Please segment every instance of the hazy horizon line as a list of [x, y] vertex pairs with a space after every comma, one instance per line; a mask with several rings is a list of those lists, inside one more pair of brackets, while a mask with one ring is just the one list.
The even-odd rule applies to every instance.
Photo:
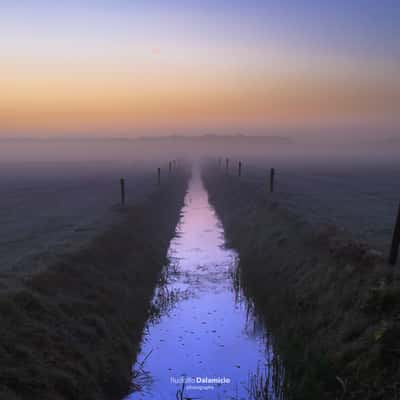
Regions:
[[268, 135], [246, 134], [206, 134], [192, 135], [173, 134], [169, 135], [141, 136], [134, 137], [130, 136], [119, 136], [115, 137], [109, 136], [75, 136], [71, 137], [65, 136], [53, 136], [39, 137], [29, 136], [9, 137], [11, 136], [0, 137], [0, 141], [74, 141], [78, 140], [91, 141], [135, 141], [142, 140], [147, 141], [173, 139], [187, 139], [191, 140], [195, 139], [216, 138], [259, 138], [293, 141], [293, 139], [285, 135]]
[[[56, 136], [40, 137], [28, 136], [12, 137], [8, 136], [0, 137], [0, 142], [38, 142], [75, 142], [79, 141], [88, 142], [137, 142], [141, 141], [146, 142], [158, 141], [179, 140], [193, 141], [197, 140], [228, 139], [265, 140], [273, 144], [295, 144], [308, 143], [311, 141], [317, 141], [321, 143], [321, 138], [301, 138], [294, 138], [290, 135], [268, 134], [228, 134], [210, 134], [188, 135], [179, 134], [131, 137], [133, 136], [119, 136], [115, 137], [109, 136], [75, 136], [71, 137], [65, 136]], [[384, 137], [357, 138], [341, 138], [337, 143], [370, 144], [400, 144], [400, 136], [389, 135]], [[331, 143], [333, 139], [323, 138], [322, 142]]]

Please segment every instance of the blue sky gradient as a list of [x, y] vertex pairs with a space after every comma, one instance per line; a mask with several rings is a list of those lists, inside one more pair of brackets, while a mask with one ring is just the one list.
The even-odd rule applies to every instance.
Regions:
[[[400, 97], [398, 71], [400, 67], [400, 2], [392, 0], [314, 1], [308, 0], [232, 1], [133, 1], [123, 0], [61, 1], [39, 0], [5, 1], [0, 4], [0, 25], [2, 29], [0, 48], [3, 58], [0, 68], [0, 130], [23, 131], [36, 128], [54, 131], [66, 129], [66, 121], [76, 120], [72, 128], [95, 129], [117, 125], [124, 129], [166, 129], [177, 131], [183, 126], [195, 129], [223, 129], [237, 123], [245, 128], [291, 123], [358, 120], [375, 119], [377, 109], [379, 122], [397, 124], [398, 110], [394, 104]], [[114, 106], [119, 102], [130, 105], [126, 109]], [[231, 118], [242, 111], [240, 122]], [[25, 120], [24, 127], [12, 122], [18, 120]], [[95, 119], [108, 113], [109, 120]], [[166, 107], [171, 107], [171, 118], [167, 116]], [[84, 93], [74, 98], [72, 91]], [[241, 100], [247, 107], [238, 107]]]

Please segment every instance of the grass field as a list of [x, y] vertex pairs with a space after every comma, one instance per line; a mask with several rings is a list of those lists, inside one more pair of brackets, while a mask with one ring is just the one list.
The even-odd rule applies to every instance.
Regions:
[[[248, 296], [254, 299], [257, 310], [263, 317], [267, 327], [272, 333], [276, 349], [281, 354], [285, 368], [289, 398], [302, 399], [397, 399], [399, 394], [397, 385], [400, 375], [397, 338], [400, 331], [398, 316], [400, 309], [400, 277], [398, 269], [388, 266], [384, 257], [366, 244], [354, 239], [350, 235], [332, 227], [308, 223], [300, 208], [290, 209], [280, 195], [270, 194], [260, 188], [259, 182], [226, 175], [214, 167], [204, 171], [205, 184], [213, 204], [223, 223], [229, 244], [238, 251], [240, 259], [239, 269], [242, 283]], [[336, 209], [340, 210], [340, 203], [336, 203]]]
[[187, 173], [180, 172], [144, 199], [121, 210], [121, 218], [89, 241], [88, 245], [70, 253], [33, 275], [21, 275], [16, 284], [3, 286], [0, 295], [0, 398], [10, 400], [18, 399], [47, 400], [69, 399], [80, 400], [119, 399], [129, 391], [131, 367], [136, 355], [145, 323], [149, 316], [152, 294], [166, 260], [168, 245], [174, 234], [186, 190]]
[[2, 163], [0, 171], [0, 218], [2, 222], [0, 226], [0, 272], [8, 270], [30, 272], [42, 268], [68, 252], [72, 252], [87, 244], [90, 239], [120, 219], [118, 208], [120, 197], [119, 179], [123, 176], [126, 180], [126, 196], [127, 204], [133, 205], [147, 196], [156, 188], [156, 173], [144, 165], [130, 163], [124, 164], [92, 162], [93, 163], [37, 162], [16, 164]]
[[259, 189], [269, 190], [269, 167], [275, 167], [275, 189], [274, 198], [289, 210], [317, 228], [323, 226], [332, 226], [348, 234], [354, 239], [366, 242], [381, 252], [387, 253], [389, 248], [395, 220], [400, 200], [400, 164], [395, 162], [389, 163], [348, 162], [342, 163], [337, 161], [330, 163], [304, 163], [300, 166], [286, 162], [281, 159], [271, 164], [259, 161], [244, 160], [243, 179], [258, 183]]

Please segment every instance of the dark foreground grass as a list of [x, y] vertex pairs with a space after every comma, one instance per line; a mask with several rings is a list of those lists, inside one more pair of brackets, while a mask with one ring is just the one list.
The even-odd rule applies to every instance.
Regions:
[[292, 215], [274, 201], [273, 196], [255, 184], [233, 177], [227, 177], [211, 169], [204, 171], [203, 177], [212, 202], [223, 223], [229, 244], [238, 250], [240, 258], [239, 273], [246, 294], [253, 299], [256, 307], [274, 338], [274, 346], [283, 361], [286, 372], [286, 396], [291, 399], [399, 399], [400, 365], [400, 295], [399, 272], [387, 266], [383, 258], [365, 244], [357, 243], [334, 227], [322, 227], [318, 232], [302, 221], [298, 216]]
[[126, 221], [94, 239], [89, 247], [67, 258], [62, 262], [27, 280], [21, 288], [0, 293], [0, 400], [86, 400], [119, 399], [129, 391], [132, 364], [137, 353], [144, 326], [149, 314], [149, 304], [162, 268], [165, 264], [168, 245], [174, 234], [186, 190], [187, 176], [181, 175], [160, 189], [141, 204], [126, 209]]

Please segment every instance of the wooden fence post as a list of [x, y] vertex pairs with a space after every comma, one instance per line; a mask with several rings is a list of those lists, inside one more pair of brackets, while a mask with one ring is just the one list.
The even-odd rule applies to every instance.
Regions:
[[226, 172], [228, 175], [229, 169], [229, 158], [226, 158]]
[[242, 163], [240, 160], [238, 163], [238, 176], [241, 177], [242, 171]]
[[125, 181], [122, 177], [120, 180], [121, 199], [121, 205], [124, 205], [125, 203]]
[[159, 186], [161, 183], [161, 168], [158, 168], [157, 173], [158, 171], [158, 178], [157, 182]]
[[274, 191], [274, 183], [275, 173], [275, 169], [273, 168], [271, 168], [270, 173], [270, 192], [273, 193]]
[[399, 206], [393, 234], [391, 249], [389, 259], [389, 264], [391, 265], [395, 265], [397, 261], [399, 251], [400, 239], [400, 204]]

